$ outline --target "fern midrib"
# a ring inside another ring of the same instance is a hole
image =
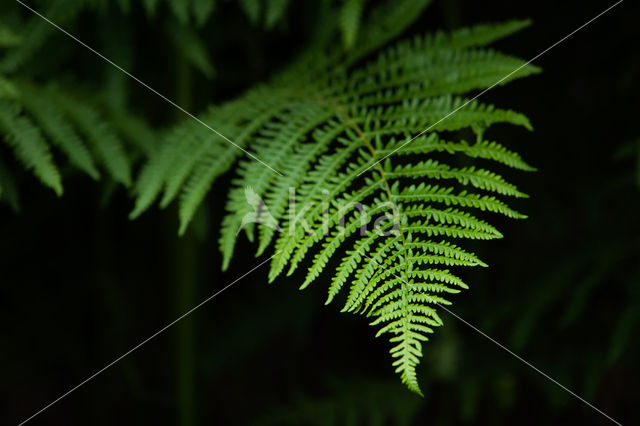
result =
[[[402,293],[402,312],[403,316],[402,327],[403,328],[402,335],[408,336],[410,329],[410,313],[407,308],[409,303],[408,298],[408,279],[407,275],[408,259],[409,259],[406,246],[406,240],[398,213],[397,209],[392,207],[394,222],[397,224],[401,242],[402,256],[404,260],[405,267],[401,269],[402,281],[401,279]],[[377,158],[377,153],[374,147],[361,128],[349,114],[344,109],[341,105],[330,102],[328,102],[345,120],[352,128],[367,148],[371,154],[376,167],[380,173],[388,200],[393,205],[393,195],[383,166]],[[403,355],[405,367],[402,374],[406,374],[411,368],[409,360]],[[411,338],[405,338],[404,340],[408,346]],[[370,258],[370,261],[378,263],[375,259]]]
[[[372,145],[364,132],[351,116],[344,110],[341,105],[329,102],[329,103],[345,120],[352,128],[354,130],[370,152],[376,167],[380,173],[389,202],[393,204],[393,197],[390,186],[388,182],[384,168],[382,165],[380,160],[377,160],[377,153],[374,146]],[[392,208],[395,222],[398,224],[398,228],[402,241],[403,251],[406,256],[405,242],[405,238],[402,231],[402,227],[397,210]]]

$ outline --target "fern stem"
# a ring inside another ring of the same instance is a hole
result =
[[[406,266],[400,270],[401,278],[400,285],[402,289],[401,295],[403,308],[402,311],[403,319],[402,334],[406,334],[410,333],[410,313],[407,309],[409,302],[408,297],[409,287],[408,283],[409,279],[407,272],[408,259],[407,244],[398,210],[394,207],[392,207],[394,219],[394,224],[397,224],[397,229],[399,233],[401,242],[403,263]],[[339,105],[333,104],[334,108],[338,111],[349,124],[370,152],[378,170],[385,189],[385,192],[390,203],[394,206],[394,198],[383,165],[377,161],[377,157],[375,148],[355,120]],[[411,380],[404,375],[411,370],[411,366],[405,365],[403,372],[403,381],[408,384]],[[418,394],[422,395],[420,388],[415,389]],[[371,259],[372,262],[378,262],[374,259]]]
[[[385,173],[384,168],[381,162],[376,161],[377,156],[376,150],[360,127],[350,115],[339,105],[333,103],[333,106],[343,117],[358,135],[372,155],[375,165],[379,172],[385,188],[385,192],[390,203],[393,203],[393,197],[389,183]],[[405,260],[407,256],[406,247],[406,242],[398,212],[394,207],[393,209],[394,221],[398,226],[398,230],[401,237],[403,251]],[[406,275],[403,270],[403,279],[406,279]]]
[[[177,368],[176,368],[178,408],[179,412],[179,426],[195,426],[196,394],[195,390],[196,340],[196,325],[195,316],[189,316],[181,321],[177,326],[176,333]],[[177,313],[181,314],[192,307],[195,303],[197,278],[196,243],[195,238],[191,232],[187,232],[185,236],[179,238],[174,246],[175,250],[174,255],[175,262],[174,266],[175,308]]]
[[[177,325],[176,347],[177,365],[176,372],[177,388],[178,422],[180,426],[195,426],[196,398],[195,381],[196,375],[196,321],[195,316],[190,316]],[[175,310],[180,314],[189,309],[196,303],[197,277],[197,258],[196,241],[192,232],[188,231],[173,245],[175,251],[173,255],[175,261],[173,273],[173,281],[175,288]],[[177,50],[176,55],[176,99],[183,108],[190,110],[192,86],[192,79],[190,65],[182,53]],[[173,225],[168,229],[173,229]]]

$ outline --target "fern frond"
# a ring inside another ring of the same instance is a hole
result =
[[[155,136],[153,131],[136,117],[123,111],[109,113],[109,119],[103,118],[104,100],[82,98],[62,87],[40,87],[34,83],[10,79],[6,79],[12,90],[11,95],[2,97],[4,123],[2,131],[4,141],[12,146],[16,157],[46,185],[54,189],[59,195],[62,191],[61,178],[57,167],[53,161],[52,153],[62,153],[72,166],[71,170],[79,170],[98,180],[101,176],[99,166],[105,169],[115,181],[128,186],[131,182],[131,160],[141,153],[151,154],[155,149]],[[134,149],[126,150],[122,139]]]
[[[481,213],[488,212],[512,218],[525,218],[503,199],[527,197],[491,167],[498,165],[526,171],[535,169],[500,143],[485,139],[486,130],[496,124],[509,124],[532,130],[529,120],[521,113],[476,101],[469,102],[468,91],[484,89],[520,67],[508,81],[540,71],[521,60],[483,47],[528,25],[526,21],[487,25],[400,42],[371,57],[372,52],[400,32],[413,18],[407,10],[421,11],[428,1],[404,0],[394,5],[378,5],[371,10],[372,21],[366,22],[357,42],[350,51],[314,50],[267,84],[202,115],[203,120],[283,174],[282,178],[252,159],[240,159],[228,198],[220,238],[224,269],[228,266],[240,229],[258,242],[258,255],[274,244],[276,253],[271,261],[270,282],[286,269],[290,275],[303,265],[309,267],[300,288],[305,288],[326,272],[333,258],[341,257],[328,289],[327,304],[346,292],[343,311],[366,314],[390,339],[393,364],[405,385],[420,394],[415,368],[422,354],[422,344],[441,322],[437,305],[450,304],[446,297],[468,287],[457,275],[460,268],[488,266],[463,245],[468,240],[491,240],[503,236]],[[147,163],[136,185],[137,198],[133,216],[139,215],[159,196],[163,207],[180,194],[180,229],[182,233],[216,177],[230,168],[241,152],[199,124],[190,122],[179,125],[165,138],[163,147]],[[247,187],[254,198],[263,201],[278,227],[261,225],[268,211],[247,201]],[[254,217],[258,223],[246,224],[246,217]],[[482,165],[468,164],[479,159],[487,163]],[[407,143],[417,133],[422,135]]]
[[[5,101],[0,101],[0,131],[2,132],[4,141],[8,143],[13,149],[17,158],[40,179],[42,183],[51,188],[60,196],[63,192],[61,179],[58,169],[53,160],[48,146],[38,128],[26,117],[21,115],[18,105],[14,104],[10,104]]]
[[[127,186],[131,185],[131,165],[123,147],[123,143],[107,121],[102,120],[98,112],[86,104],[80,104],[76,102],[68,95],[62,94],[58,89],[51,89],[51,96],[64,111],[77,128],[85,137],[96,156],[115,181]]]
[[[74,129],[60,110],[56,108],[54,100],[41,91],[37,91],[23,84],[20,90],[22,102],[26,111],[30,114],[50,140],[60,148],[68,157],[71,163],[88,174],[94,179],[98,179],[100,175],[94,164],[91,154]]]
[[[394,2],[386,2],[370,10],[368,19],[362,24],[359,32],[361,36],[349,57],[345,65],[350,65],[362,57],[379,48],[387,42],[393,40],[398,36],[417,19],[419,18],[423,11],[431,2],[431,0],[398,0]]]
[[[189,27],[185,25],[170,25],[168,32],[173,41],[175,47],[194,68],[202,73],[206,78],[212,78],[215,73],[215,69],[212,63],[203,40]]]
[[[140,155],[148,158],[156,152],[157,148],[157,137],[156,133],[146,121],[141,118],[131,114],[129,111],[117,109],[119,110],[111,110],[106,113],[108,120],[112,125],[114,129],[121,137],[126,144],[137,150]],[[130,157],[134,156],[131,153]]]
[[[0,71],[10,73],[15,71],[26,63],[37,51],[45,42],[49,36],[57,31],[52,25],[36,15],[30,17],[22,32],[18,33],[20,40],[16,48],[9,51],[0,61]],[[73,20],[88,4],[88,0],[62,0],[53,2],[47,2],[47,8],[43,10],[42,14],[58,25],[63,26]]]

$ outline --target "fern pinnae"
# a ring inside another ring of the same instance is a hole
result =
[[[227,150],[231,151],[235,147],[224,146],[225,142],[221,141],[217,135],[211,133],[205,127],[194,131],[185,131],[185,137],[181,139],[180,143],[175,143],[174,148],[175,156],[173,160],[174,165],[173,167],[174,173],[166,177],[166,182],[163,194],[159,203],[160,208],[166,208],[181,191],[194,171],[203,160],[210,154],[219,155],[224,155]],[[182,148],[178,149],[181,144]]]
[[[312,264],[307,273],[307,277],[300,288],[304,289],[319,276],[333,254],[339,248],[343,241],[358,229],[364,225],[363,221],[369,216],[366,212],[359,212],[361,213],[343,227],[333,231],[326,238],[322,245],[322,250],[314,256]],[[359,244],[361,249],[366,250],[374,238],[371,236],[366,238],[362,238],[358,240],[357,244]],[[322,238],[322,232],[317,231],[322,228],[316,228],[313,239],[317,242]],[[338,220],[344,213],[342,209],[337,209],[336,214],[332,217]],[[352,253],[358,254],[360,250],[354,250]],[[328,223],[331,224],[331,218]]]
[[[473,158],[478,158],[492,160],[503,164],[515,169],[526,171],[536,171],[537,169],[526,163],[518,154],[513,152],[496,142],[486,141],[478,141],[478,142],[465,148],[463,152],[467,155]]]
[[[274,217],[280,217],[286,208],[289,201],[290,188],[298,187],[302,181],[313,160],[322,154],[326,149],[331,140],[327,139],[325,143],[306,144],[301,146],[297,153],[291,156],[291,160],[284,169],[286,177],[277,181],[274,186],[273,190],[267,193],[266,200],[267,205],[272,206],[271,210]],[[256,256],[260,256],[270,243],[276,231],[270,227],[263,226],[260,228],[259,245]]]
[[[88,174],[94,179],[99,179],[100,175],[95,165],[91,155],[86,146],[70,123],[65,118],[62,113],[58,108],[54,107],[55,103],[47,94],[42,91],[38,91],[26,85],[22,85],[20,89],[20,99],[26,111],[30,114],[50,140],[62,150],[67,156],[71,163]]]
[[[402,293],[401,289],[396,291],[388,293],[384,296],[378,299],[371,309],[371,316],[384,316],[402,308],[407,303],[401,299]],[[412,302],[418,302],[432,304],[436,305],[441,304],[449,305],[452,303],[445,299],[436,295],[417,293],[407,295],[407,301]],[[424,284],[417,284],[410,280],[407,284],[417,291],[423,290],[427,288]],[[423,310],[426,308],[421,304],[410,304],[409,306],[417,310]],[[428,308],[430,313],[432,309]]]
[[[179,219],[180,223],[179,230],[179,236],[184,234],[195,213],[197,208],[204,198],[211,185],[215,177],[232,164],[237,154],[231,149],[226,146],[222,154],[214,155],[210,152],[205,155],[205,157],[195,169],[184,186],[180,201],[179,214]]]
[[[441,255],[423,254],[421,255],[411,256],[406,259],[417,265],[430,265],[434,264],[450,266],[477,266],[477,263],[474,261],[451,258],[451,257]]]
[[[291,153],[306,134],[330,118],[317,105],[305,103],[293,104],[280,123],[274,123],[262,130],[263,135],[256,136],[256,154],[264,161],[276,168],[281,168],[284,160]],[[229,198],[226,208],[232,214],[226,218],[221,231],[221,241],[233,241],[245,213],[249,212],[244,196],[244,188],[248,186],[252,187],[258,196],[263,196],[275,177],[272,171],[268,170],[264,166],[253,161],[247,161],[239,173],[245,178],[241,185],[236,186],[230,191]],[[232,254],[233,245],[223,244],[223,262],[226,266]],[[266,143],[273,141],[269,137],[270,132],[278,137],[280,144]]]
[[[349,65],[378,48],[390,40],[398,36],[403,30],[420,17],[421,13],[431,2],[431,0],[398,0],[392,3],[381,4],[370,11],[370,17],[362,26],[359,32],[361,37],[358,43],[354,48],[346,63]]]
[[[323,152],[330,141],[326,139],[325,143],[319,142],[315,144],[301,145],[307,134],[330,119],[332,115],[316,104],[301,105],[292,112],[290,118],[285,118],[286,122],[283,126],[277,126],[271,130],[280,142],[277,146],[271,142],[271,138],[264,139],[265,145],[273,152],[269,157],[277,167],[289,171],[288,176],[275,182],[272,187],[279,187],[280,191],[270,190],[268,186],[270,181],[275,181],[275,176],[265,176],[262,172],[254,178],[266,181],[267,189],[258,195],[266,194],[266,199],[270,201],[269,205],[278,210],[287,202],[289,189],[294,183],[298,183],[308,168],[310,162]],[[261,245],[269,244],[261,239]],[[253,174],[249,170],[246,174]]]
[[[52,25],[38,16],[33,15],[24,26],[24,30],[19,34],[20,41],[16,48],[8,52],[0,61],[0,71],[8,73],[15,72],[32,58],[33,56],[46,41],[49,35],[57,31]],[[47,2],[47,9],[43,11],[43,15],[47,17],[58,25],[63,26],[75,18],[86,6],[88,2],[85,0],[62,0],[54,2]]]
[[[388,178],[416,178],[427,177],[431,179],[454,179],[463,185],[470,184],[477,188],[519,198],[527,198],[526,194],[518,191],[514,185],[507,182],[499,175],[483,169],[477,169],[473,166],[461,168],[453,168],[447,165],[434,160],[428,160],[406,165],[399,165],[391,172],[387,172]]]
[[[379,242],[378,246],[373,253],[373,256],[365,255],[366,247],[358,246],[353,248],[358,252],[358,257],[362,260],[362,264],[350,271],[355,275],[350,287],[347,299],[341,311],[344,312],[352,312],[358,309],[362,300],[373,290],[374,278],[378,271],[378,267],[382,262],[383,256],[386,256],[385,261],[389,259],[389,264],[404,255],[400,234],[393,237]],[[395,247],[396,252],[387,256],[387,252]]]
[[[368,137],[375,135],[392,136],[400,134],[418,134],[424,132],[426,128],[430,131],[455,131],[480,123],[487,127],[497,123],[507,123],[522,126],[529,130],[533,130],[529,120],[522,114],[509,110],[498,109],[491,105],[481,104],[476,101],[469,102],[463,97],[441,96],[436,98],[430,98],[424,101],[413,101],[387,107],[377,115],[379,121],[384,121],[386,124],[366,133]],[[370,119],[367,115],[354,117],[354,120],[359,124]]]
[[[179,126],[176,132],[168,137],[166,141],[167,148],[170,152],[169,157],[173,164],[171,168],[172,173],[166,177],[166,184],[163,195],[159,203],[161,208],[165,208],[180,192],[182,187],[203,159],[208,156],[219,156],[230,159],[232,161],[217,163],[220,173],[227,170],[231,165],[233,160],[241,154],[236,146],[231,145],[220,136],[201,124],[190,121],[186,121]],[[233,135],[237,134],[237,127],[231,123],[220,123],[216,122],[210,125],[218,129],[222,134]],[[220,111],[211,110],[201,120],[206,123],[214,120],[208,120],[209,116],[215,114],[224,117],[226,112],[221,107]],[[246,133],[235,137],[234,144],[240,146],[244,145]]]
[[[492,196],[470,193],[467,191],[462,191],[457,194],[453,193],[454,189],[450,187],[441,187],[437,185],[429,185],[422,183],[418,185],[411,185],[402,189],[395,197],[400,201],[421,201],[438,202],[443,203],[448,206],[472,207],[496,213],[499,213],[511,218],[526,218],[526,216],[510,208],[503,202]]]
[[[72,96],[52,87],[50,91],[51,98],[56,100],[60,108],[64,110],[79,132],[83,134],[92,150],[115,181],[127,186],[131,184],[131,163],[125,152],[122,141],[108,123],[102,120],[99,113],[89,105],[76,103]]]
[[[427,253],[427,251],[438,255],[442,255],[450,258],[469,262],[470,266],[478,266],[487,267],[488,265],[479,259],[476,255],[465,250],[445,240],[442,240],[438,242],[431,240],[424,240],[414,237],[412,241],[405,243],[405,246],[409,249],[417,249]]]
[[[368,312],[368,316],[372,316],[371,309],[377,300],[397,285],[401,279],[397,274],[398,269],[402,269],[403,265],[397,265],[392,268],[385,267],[386,261],[385,264],[381,264],[377,274],[372,277],[373,283],[376,287],[374,291],[367,295],[366,300],[362,302],[362,308],[364,312]],[[429,268],[427,269],[417,269],[406,272],[407,276],[413,278],[417,278],[440,285],[447,289],[446,292],[453,293],[458,293],[460,289],[451,287],[453,286],[468,290],[468,286],[458,277],[452,274],[447,270]],[[382,284],[377,285],[378,281]]]
[[[136,197],[134,208],[129,215],[129,219],[135,219],[150,207],[162,191],[165,184],[167,165],[173,163],[174,159],[170,154],[169,145],[165,143],[160,146],[156,152],[150,155],[149,161],[144,165],[137,178],[135,183],[134,190]]]
[[[300,193],[302,197],[301,201],[302,205],[309,205],[316,196],[326,189],[327,182],[338,186],[338,182],[331,180],[335,175],[336,171],[343,165],[357,148],[355,144],[345,146],[334,154],[322,157],[318,161],[315,169],[308,173],[307,183],[301,185]],[[302,230],[295,227],[292,233],[284,233],[280,235],[275,244],[276,251],[278,255],[274,257],[271,263],[269,275],[269,281],[273,281],[277,275],[281,272],[290,258],[297,245],[297,239],[302,237]],[[297,262],[292,260],[288,275],[290,275],[295,269]],[[322,211],[322,207],[314,207],[318,214]],[[289,229],[289,223],[286,222],[284,228]],[[327,191],[327,197],[331,194]]]
[[[422,36],[417,36],[411,39],[401,41],[383,51],[372,61],[356,73],[357,78],[364,74],[373,75],[381,72],[391,64],[401,65],[409,61],[415,61],[415,57],[421,57],[445,49],[451,51],[459,51],[470,48],[486,46],[494,41],[508,36],[523,29],[531,24],[530,20],[515,20],[502,23],[482,24],[456,30],[451,33],[440,31]]]
[[[361,210],[344,225],[339,225],[337,230],[332,231],[330,235],[325,236],[325,241],[323,244],[323,248],[314,258],[314,262],[312,266],[308,271],[307,278],[300,289],[306,288],[325,266],[328,260],[339,246],[349,237],[358,230],[365,228],[367,224],[373,216],[387,209],[387,205],[379,205],[369,210],[365,208]],[[342,217],[351,210],[338,207],[334,215],[326,223],[327,228],[331,228],[335,219]],[[358,240],[357,244],[366,245],[371,240],[375,238],[375,234],[366,238],[362,238]],[[313,236],[316,241],[322,238],[321,233],[317,231],[323,229],[317,226]],[[391,227],[392,223],[389,222],[375,230],[379,232]],[[360,250],[354,250],[353,253],[358,253]]]
[[[356,208],[357,203],[363,200],[373,193],[380,186],[380,182],[371,182],[362,189],[353,192],[347,197],[337,202],[330,211],[328,218],[326,218],[326,226],[332,227],[337,224],[344,215]],[[323,238],[324,232],[322,228],[316,227],[310,235],[302,236],[303,240],[298,243],[295,248],[295,253],[290,262],[290,274],[295,268],[304,257],[310,248]],[[316,208],[316,210],[321,210],[321,208]],[[317,220],[315,217],[313,223]],[[333,194],[329,193],[330,197]]]
[[[432,133],[427,135],[423,135],[415,139],[409,144],[402,146],[407,141],[393,139],[382,149],[378,151],[380,156],[394,155],[403,156],[421,154],[427,154],[433,152],[447,153],[451,154],[462,153],[471,158],[476,158],[495,161],[515,169],[526,171],[535,171],[536,169],[523,161],[520,155],[509,150],[499,143],[492,141],[481,140],[471,144],[464,140],[457,142],[439,139],[437,133]]]
[[[486,240],[495,239],[496,237],[494,234],[476,230],[470,229],[464,227],[453,225],[448,226],[440,224],[431,224],[427,221],[415,221],[403,228],[409,232],[425,234],[429,237],[436,236],[446,236],[452,238],[460,238]]]
[[[161,208],[167,206],[178,193],[180,188],[203,157],[207,155],[213,156],[219,155],[231,161],[222,162],[217,169],[221,172],[226,171],[240,154],[236,147],[232,146],[205,127],[198,127],[196,131],[189,132],[188,127],[195,124],[188,122],[184,124],[187,137],[198,137],[192,140],[193,149],[185,149],[180,140],[171,140],[171,145],[176,152],[176,156],[183,156],[183,160],[178,162],[175,173],[168,177],[165,192],[160,203]],[[225,117],[232,114],[229,107],[210,111],[208,115],[215,115],[217,119],[212,125],[216,128],[223,130],[223,134],[231,135],[234,139],[234,144],[244,146],[251,135],[273,116],[273,110],[262,111],[241,131],[237,126],[224,122]],[[194,210],[194,206],[186,206],[185,209]],[[210,179],[214,178],[217,174],[210,174]],[[184,226],[189,225],[187,220]]]
[[[361,99],[363,105],[388,104],[407,99],[408,95],[423,98],[447,94],[455,95],[491,85],[499,81],[504,84],[511,80],[537,73],[538,69],[519,59],[488,50],[466,51],[435,50],[421,55],[414,55],[404,65],[392,61],[387,69],[371,70],[359,76],[360,81],[349,80],[350,89],[343,97],[351,96]],[[500,80],[509,75],[508,79]],[[389,63],[384,58],[383,63]],[[515,69],[519,70],[511,74]]]
[[[24,165],[28,169],[32,169],[34,174],[39,178],[41,182],[55,191],[59,197],[63,191],[61,179],[58,169],[54,162],[48,146],[38,127],[27,117],[23,116],[18,105],[0,99],[0,130],[6,143],[13,148],[16,156]]]
[[[324,230],[316,228],[315,232],[305,237],[303,228],[294,226],[294,232],[282,235],[280,247],[279,256],[275,258],[270,273],[271,280],[279,274],[288,260],[290,265],[289,275],[293,272],[308,250],[322,237]],[[328,181],[323,182],[325,190],[326,197],[332,201],[331,213],[324,221],[325,226],[331,226],[338,223],[343,214],[348,213],[359,200],[363,199],[375,190],[376,184],[369,184],[357,191],[344,195],[337,202],[336,200],[351,182],[341,174]],[[303,219],[310,223],[322,222],[320,218],[324,208],[319,202],[308,210]],[[358,170],[364,170],[366,166],[366,159],[357,164],[352,163],[347,167],[354,173]],[[332,165],[336,165],[335,161],[330,163]]]
[[[281,215],[289,201],[289,188],[300,188],[301,206],[307,206],[315,202],[321,202],[323,190],[326,191],[325,185],[328,180],[333,177],[336,171],[348,158],[351,154],[351,150],[347,146],[335,156],[323,156],[331,143],[337,138],[339,134],[347,130],[345,123],[330,117],[323,126],[314,130],[312,134],[313,143],[309,143],[302,146],[297,154],[290,157],[285,168],[287,172],[286,177],[276,183],[276,189],[272,190],[267,196],[268,205],[272,207],[273,214],[277,217]],[[261,227],[260,245],[256,255],[261,254],[271,241],[274,231],[267,227]],[[326,167],[320,167],[316,170],[308,171],[317,157],[321,162],[325,160]],[[340,143],[348,144],[347,140],[339,138]],[[288,228],[288,221],[284,228]],[[353,146],[354,150],[358,146]]]
[[[311,282],[317,278],[326,265],[329,259],[342,243],[347,238],[358,229],[363,228],[362,218],[367,217],[367,213],[362,213],[348,224],[348,225],[339,230],[333,231],[325,243],[323,243],[323,249],[314,256],[313,263],[308,272],[307,277],[301,287],[302,290],[307,287]],[[346,277],[342,278],[342,274],[346,272],[350,272],[361,258],[360,251],[367,251],[371,243],[377,238],[372,234],[364,238],[358,239],[353,250],[349,251],[347,255],[339,267],[330,288],[329,293],[337,292],[342,285]]]
[[[112,124],[117,133],[121,135],[123,140],[137,151],[135,154],[147,158],[155,154],[157,148],[157,136],[155,132],[147,122],[140,118],[132,115],[125,111],[111,109],[109,112],[109,117]]]
[[[217,150],[225,146],[227,142],[217,143],[215,134],[190,120],[185,120],[176,126],[163,137],[163,142],[158,152],[153,154],[144,166],[135,185],[136,202],[130,217],[134,218],[146,211],[160,194],[164,191],[160,201],[161,207],[169,204],[177,195],[198,162],[202,157],[202,153],[210,149]],[[244,147],[252,134],[281,110],[286,101],[280,90],[267,90],[261,86],[248,91],[238,99],[216,108],[211,108],[201,115],[199,119],[215,128],[225,128],[229,137],[239,146]],[[234,160],[241,152],[235,148],[226,146],[233,149],[228,154],[235,154]],[[220,173],[226,171],[232,163],[225,164]],[[245,121],[249,121],[240,131],[238,126]],[[184,147],[185,142],[189,144],[189,148]]]
[[[403,209],[403,214],[408,217],[419,217],[428,220],[438,222],[442,224],[452,224],[461,226],[468,229],[481,231],[487,234],[491,234],[494,238],[502,238],[502,234],[494,227],[485,221],[476,218],[467,212],[464,212],[457,209],[449,208],[442,210],[429,206],[421,204],[413,204]]]

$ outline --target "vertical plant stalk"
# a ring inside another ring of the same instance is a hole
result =
[[[196,316],[191,315],[180,321],[176,328],[176,346],[177,366],[176,370],[177,398],[180,426],[195,426],[196,394],[195,390],[196,358]],[[173,246],[174,250],[173,257],[175,261],[173,268],[173,286],[175,293],[174,300],[176,315],[181,315],[195,305],[197,285],[197,257],[196,242],[192,232],[188,232],[182,237],[173,237],[178,240]],[[174,225],[170,228],[174,231]]]
[[[196,379],[196,316],[187,316],[176,326],[176,373],[178,422],[179,426],[194,426],[196,422]],[[171,224],[167,228],[171,234],[172,249],[171,258],[175,260],[172,269],[172,286],[174,290],[174,307],[177,315],[181,315],[195,305],[198,275],[197,271],[198,267],[196,241],[192,232],[188,230],[181,238],[175,236],[174,211],[171,215]],[[179,105],[190,111],[192,82],[190,66],[181,52],[176,51],[176,98]]]

